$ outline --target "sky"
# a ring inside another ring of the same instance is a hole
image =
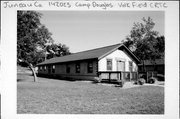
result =
[[[83,51],[110,45],[121,43],[122,40],[126,38],[126,36],[130,34],[130,30],[132,29],[133,24],[138,22],[142,22],[142,18],[144,17],[146,18],[151,17],[155,23],[155,25],[154,30],[159,31],[160,35],[164,35],[164,12],[162,11],[37,11],[43,14],[42,18],[41,19],[41,23],[45,25],[49,30],[52,34],[52,37],[56,44],[57,43],[61,43],[67,45],[72,53]]]

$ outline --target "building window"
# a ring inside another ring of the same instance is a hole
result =
[[[47,67],[49,75],[51,72],[51,65],[49,65]]]
[[[52,68],[52,73],[55,73],[55,65],[53,65]]]
[[[133,62],[131,61],[129,61],[129,71],[132,72],[133,70]]]
[[[76,73],[80,73],[80,63],[77,63],[76,66]]]
[[[66,73],[70,73],[70,66],[68,65],[66,65]]]
[[[88,62],[88,67],[87,65],[88,73],[93,73],[93,62]]]
[[[107,70],[112,70],[112,59],[107,59]]]
[[[40,66],[39,70],[40,68],[40,72],[42,70],[42,66]]]
[[[46,66],[44,66],[44,71],[46,71]]]

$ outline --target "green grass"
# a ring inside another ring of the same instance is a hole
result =
[[[119,87],[106,86],[89,83],[81,81],[74,81],[56,80],[44,78],[39,78],[39,82],[33,82],[33,77],[29,75],[24,75],[20,74],[22,75],[18,75],[17,90],[17,113],[21,114],[26,113],[45,114],[45,113],[49,114],[53,113],[54,114],[164,114],[164,88],[156,86],[143,86],[126,89],[123,89]]]

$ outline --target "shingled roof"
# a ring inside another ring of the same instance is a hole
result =
[[[52,64],[66,62],[74,61],[83,60],[90,59],[94,59],[96,58],[100,60],[102,58],[112,52],[118,49],[119,48],[124,47],[126,51],[130,53],[130,55],[134,57],[137,62],[139,62],[139,60],[127,47],[122,44],[117,44],[113,45],[100,48],[89,50],[81,52],[75,53],[68,55],[60,57],[56,57],[45,61],[37,65],[39,65]]]

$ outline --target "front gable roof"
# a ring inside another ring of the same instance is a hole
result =
[[[56,57],[45,61],[37,65],[53,64],[57,63],[68,62],[82,60],[91,59],[95,59],[97,58],[99,60],[105,56],[111,53],[119,48],[122,48],[126,50],[130,55],[131,57],[132,55],[133,59],[139,63],[139,60],[125,45],[121,44],[117,44],[113,45],[100,48],[89,50],[81,52],[75,53],[68,55],[60,57]]]

